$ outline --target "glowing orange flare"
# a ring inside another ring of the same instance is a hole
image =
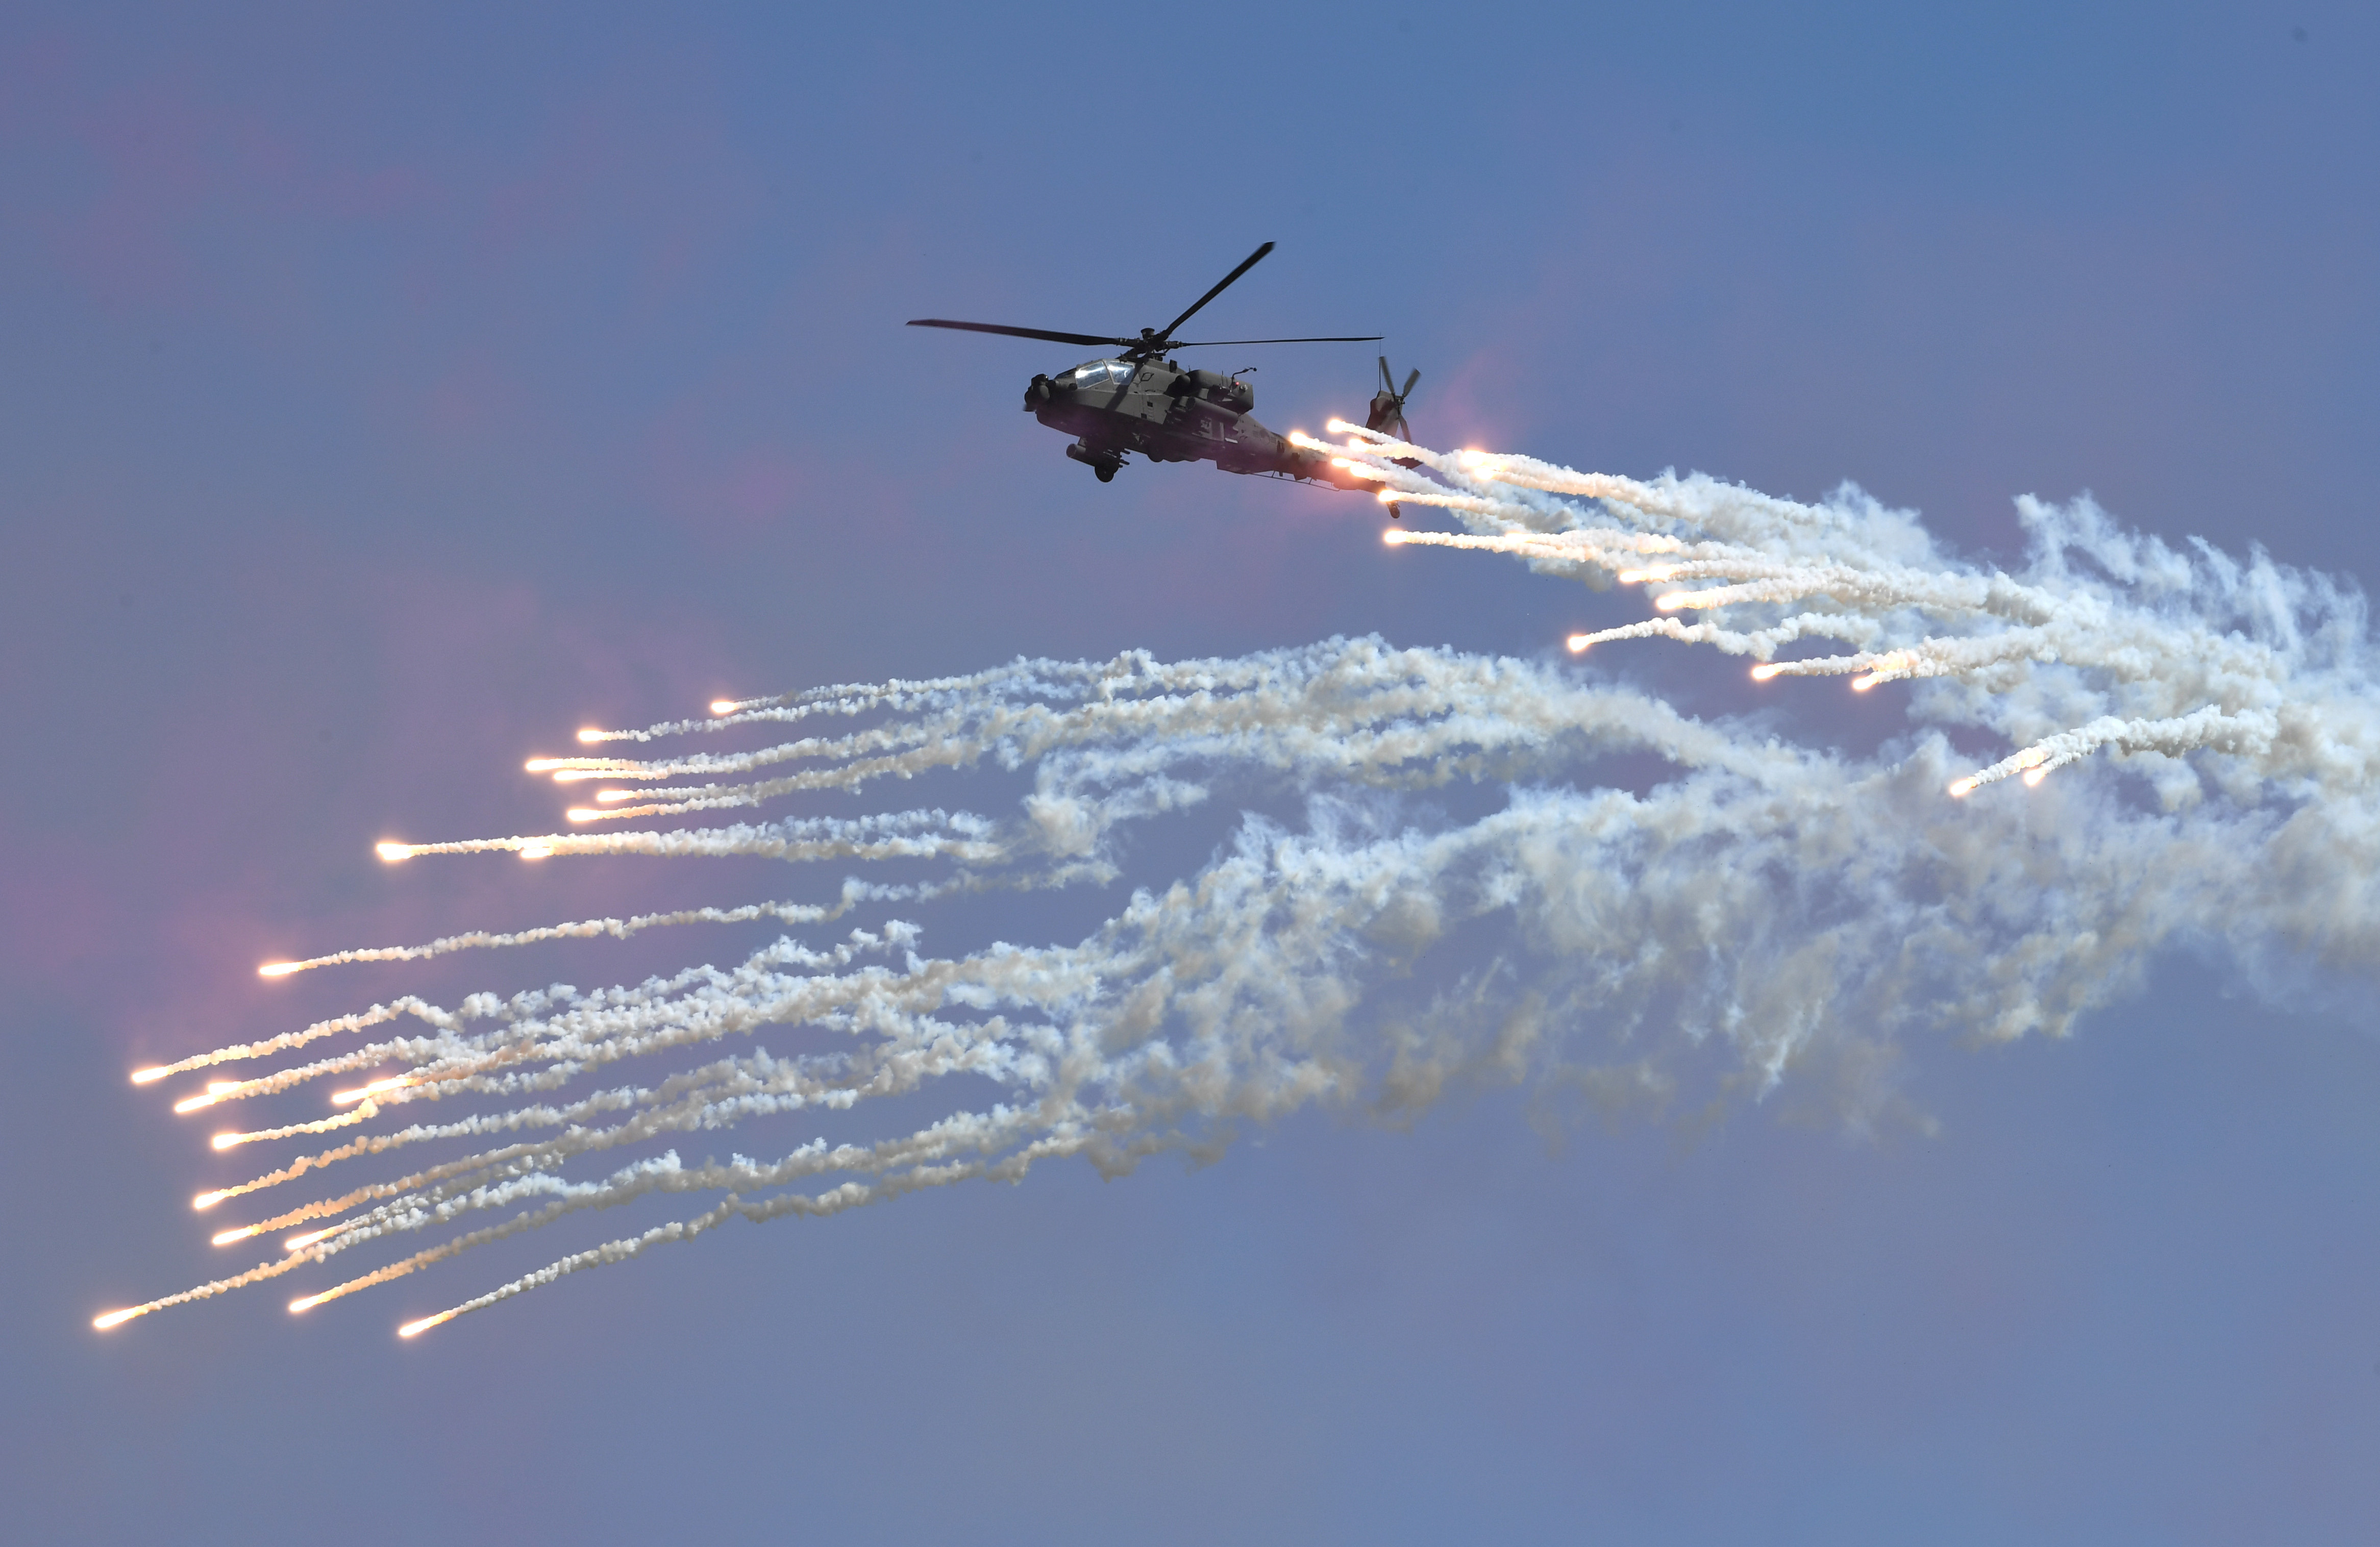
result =
[[[373,1082],[358,1089],[334,1093],[330,1099],[334,1105],[349,1105],[383,1092],[410,1086],[414,1082],[409,1075]]]
[[[1676,574],[1676,566],[1655,565],[1621,572],[1616,578],[1621,584],[1634,584],[1650,581],[1658,582],[1669,579]]]
[[[1399,497],[1398,490],[1384,489],[1376,492],[1376,498],[1381,504],[1388,504],[1394,503]]]
[[[1572,634],[1566,641],[1567,647],[1571,653],[1584,653],[1591,645],[1591,636],[1585,634]]]
[[[722,699],[712,701],[709,707],[710,712],[716,716],[723,716],[733,714],[738,707],[735,701]]]
[[[176,1104],[173,1109],[176,1114],[185,1114],[213,1105],[219,1098],[215,1094],[210,1092],[198,1095],[188,1097]]]
[[[577,823],[600,819],[608,814],[591,808],[582,807],[574,807],[567,810],[565,815],[567,820]]]
[[[525,771],[532,773],[546,772],[565,766],[575,760],[561,758],[540,757],[528,760],[524,765]]]
[[[396,863],[411,858],[413,852],[412,846],[402,842],[383,840],[376,844],[375,848],[379,858],[385,863]]]
[[[212,1245],[222,1247],[260,1233],[260,1227],[249,1226],[221,1232],[212,1238]]]
[[[1326,431],[1335,435],[1348,435],[1354,433],[1355,427],[1343,420],[1334,417],[1326,423]]]
[[[215,1135],[212,1140],[212,1147],[219,1152],[235,1146],[244,1142],[249,1137],[245,1134],[227,1132]]]
[[[1657,610],[1667,611],[1676,610],[1686,604],[1686,600],[1690,593],[1670,593],[1656,598],[1654,604]]]
[[[303,1312],[326,1297],[322,1295],[303,1297],[289,1303],[289,1311],[294,1314]]]
[[[595,799],[600,802],[608,803],[616,803],[636,798],[638,792],[625,790],[607,789],[596,792]]]
[[[1392,546],[1403,545],[1408,539],[1407,534],[1403,530],[1394,527],[1382,530],[1382,540],[1386,545]]]
[[[302,964],[297,961],[277,961],[261,964],[257,970],[260,976],[266,977],[274,977],[290,974],[299,970]]]
[[[1962,798],[1971,792],[1979,786],[1980,780],[1973,776],[1961,778],[1952,782],[1949,787],[1949,793],[1955,798]]]
[[[549,844],[525,844],[518,852],[520,859],[528,861],[540,860],[551,857],[554,852]]]
[[[1849,684],[1852,691],[1865,693],[1875,686],[1879,679],[1876,674],[1864,674],[1852,679]]]
[[[167,1075],[170,1071],[166,1067],[154,1067],[136,1071],[130,1076],[131,1082],[137,1084],[150,1083]]]
[[[450,1311],[403,1324],[398,1328],[398,1336],[410,1338],[428,1329],[449,1320],[455,1314]]]
[[[295,1251],[303,1249],[338,1232],[344,1227],[334,1227],[304,1233],[288,1239],[283,1242],[285,1251]]]
[[[1320,443],[1298,429],[1292,429],[1286,439],[1293,445],[1302,449],[1314,450],[1323,449]]]
[[[231,1194],[226,1191],[218,1190],[196,1195],[192,1203],[192,1209],[201,1211],[211,1208]]]
[[[1783,667],[1771,663],[1765,663],[1752,667],[1750,675],[1755,682],[1766,682],[1772,679],[1782,671]]]
[[[132,1308],[104,1313],[94,1318],[92,1323],[95,1330],[107,1330],[145,1312],[143,1308]]]
[[[604,732],[599,729],[589,728],[582,728],[577,733],[577,739],[583,743],[592,743],[604,740]]]
[[[2035,767],[2026,770],[2022,776],[2024,783],[2029,787],[2038,786],[2046,776],[2048,769],[2045,767]]]

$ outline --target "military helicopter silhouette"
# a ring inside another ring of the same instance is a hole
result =
[[[1299,479],[1366,491],[1377,487],[1333,465],[1328,452],[1296,446],[1253,417],[1254,389],[1238,375],[1183,368],[1166,356],[1184,348],[1320,342],[1378,342],[1378,335],[1208,341],[1177,341],[1175,332],[1275,248],[1268,240],[1164,329],[1143,329],[1137,337],[1096,335],[940,319],[911,320],[907,325],[965,331],[1118,350],[1055,375],[1035,374],[1026,388],[1023,405],[1043,424],[1075,437],[1064,454],[1091,467],[1101,483],[1111,481],[1131,452],[1152,462],[1208,461],[1228,472]],[[1404,439],[1402,405],[1419,372],[1415,370],[1402,393],[1394,390],[1384,356],[1380,363],[1385,391],[1375,396],[1366,425],[1378,429],[1391,422]]]

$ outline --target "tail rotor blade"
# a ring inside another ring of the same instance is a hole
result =
[[[1416,367],[1409,375],[1402,390],[1397,395],[1401,404],[1411,393],[1421,373]]]
[[[1394,394],[1393,375],[1384,355],[1378,357],[1380,378],[1383,390]]]

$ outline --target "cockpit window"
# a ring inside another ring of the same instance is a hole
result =
[[[1080,367],[1071,373],[1071,381],[1068,384],[1078,389],[1089,389],[1121,385],[1131,378],[1134,369],[1129,363],[1122,360],[1095,361]]]

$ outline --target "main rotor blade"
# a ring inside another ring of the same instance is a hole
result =
[[[1174,331],[1271,251],[1276,244],[1268,240],[1165,328],[1153,336],[1159,340],[1168,339]]]
[[[1136,340],[938,319],[910,320],[905,325],[974,332],[1088,346],[1106,347],[1122,347],[1136,344]]]
[[[1397,394],[1401,404],[1410,394],[1420,374],[1417,367],[1409,375],[1406,381],[1402,391]]]
[[[1314,342],[1378,342],[1385,335],[1362,335],[1357,336],[1310,337],[1245,340],[1196,341],[1173,341],[1164,345],[1168,350],[1189,347],[1199,347],[1238,344],[1261,344]]]

